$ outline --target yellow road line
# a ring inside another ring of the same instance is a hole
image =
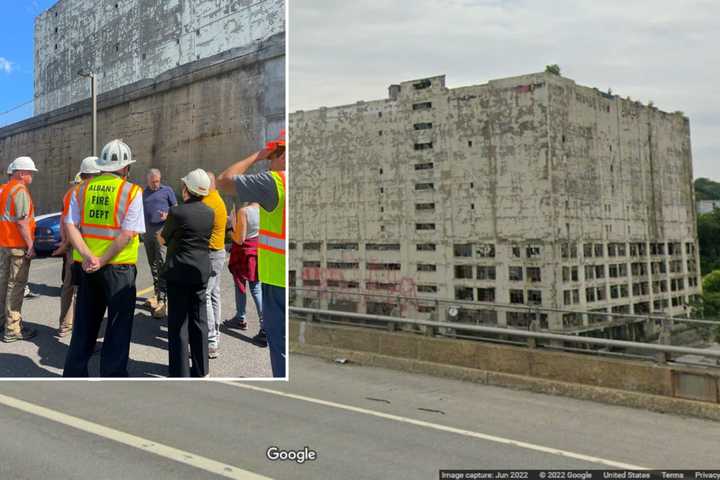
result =
[[[150,287],[149,287],[139,291],[138,290],[136,296],[140,296],[153,291],[154,289],[154,287],[152,286]]]
[[[212,473],[226,478],[248,480],[269,480],[269,478],[240,468],[232,465],[222,463],[190,452],[178,449],[115,429],[14,398],[0,394],[0,404],[74,428],[95,435],[150,453]]]

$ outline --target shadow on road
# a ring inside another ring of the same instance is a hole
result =
[[[55,297],[59,297],[61,292],[61,287],[35,283],[29,282],[28,285],[32,293],[40,296]]]
[[[5,377],[41,378],[49,378],[58,377],[59,375],[39,366],[26,356],[12,353],[0,353],[0,376]]]

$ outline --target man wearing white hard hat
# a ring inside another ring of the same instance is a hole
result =
[[[31,157],[19,157],[14,160],[8,170],[11,174],[10,182],[4,184],[0,198],[0,324],[5,324],[3,342],[9,342],[30,339],[36,335],[36,330],[23,327],[21,312],[25,289],[27,283],[31,258],[35,255],[33,242],[35,230],[34,207],[28,187],[32,182],[33,174],[38,171]]]
[[[129,146],[120,140],[113,140],[104,146],[96,164],[100,174],[82,184],[71,196],[68,212],[64,222],[73,249],[73,260],[82,266],[77,297],[72,337],[63,372],[64,377],[85,377],[89,375],[88,363],[94,352],[100,326],[107,308],[108,318],[100,359],[100,375],[104,377],[126,377],[136,297],[136,266],[139,243],[138,235],[145,232],[145,228],[141,188],[127,181],[130,165],[134,162]]]
[[[211,274],[211,266],[209,244],[212,235],[215,216],[214,211],[201,201],[211,192],[211,179],[203,169],[195,169],[182,178],[182,194],[184,203],[171,208],[160,235],[160,241],[167,245],[167,257],[161,273],[167,284],[168,321],[169,377],[205,377],[209,374],[208,333],[208,316],[206,302],[208,280]],[[193,365],[188,362],[188,344]]]
[[[63,255],[63,282],[60,296],[61,302],[60,306],[58,336],[63,337],[72,331],[74,315],[73,300],[77,289],[74,281],[79,275],[73,275],[73,268],[72,247],[66,230],[64,221],[67,216],[72,195],[78,190],[83,183],[101,173],[97,166],[97,157],[92,156],[84,158],[81,163],[80,170],[75,176],[63,198],[63,208],[61,216],[61,244],[51,255],[56,256]]]

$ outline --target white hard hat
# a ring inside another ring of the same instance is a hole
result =
[[[73,180],[70,183],[70,184],[77,185],[82,183],[83,181],[82,176],[81,178],[81,173],[77,173]]]
[[[8,168],[8,172],[12,173],[19,170],[26,171],[31,171],[36,172],[38,171],[33,160],[30,157],[24,156],[15,159]]]
[[[98,157],[90,156],[82,160],[80,168],[79,174],[95,174],[100,173],[100,169],[98,167],[97,163]]]
[[[11,162],[8,166],[6,171],[7,175],[12,175],[14,168],[14,162]]]
[[[195,169],[187,174],[186,176],[181,179],[191,193],[201,196],[207,196],[210,191],[210,187],[211,183],[208,174],[202,169]]]
[[[100,171],[109,172],[115,172],[135,162],[132,158],[132,154],[128,145],[121,140],[116,139],[111,141],[104,146],[102,150],[99,158],[96,162],[97,167]]]

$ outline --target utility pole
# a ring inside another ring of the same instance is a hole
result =
[[[81,76],[90,78],[91,82],[91,91],[92,113],[92,156],[97,156],[97,84],[96,75],[91,71],[82,68],[78,73]]]

